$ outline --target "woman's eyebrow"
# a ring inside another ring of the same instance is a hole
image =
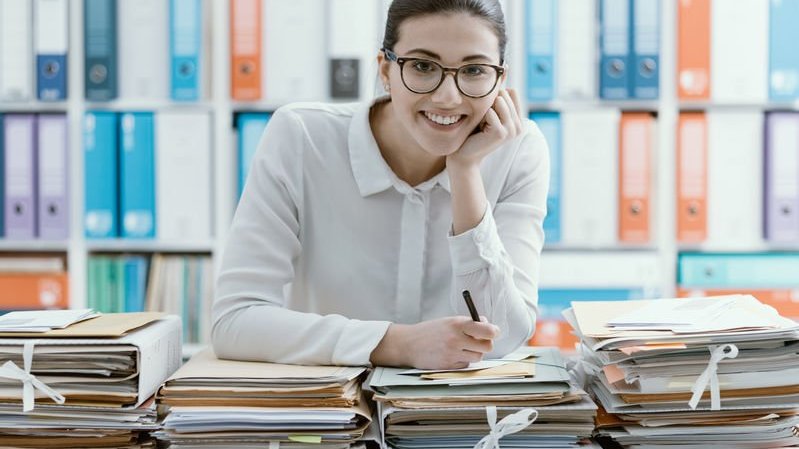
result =
[[[426,49],[421,48],[417,48],[408,51],[407,54],[414,53],[419,53],[424,55],[433,59],[441,60],[441,56],[436,53]],[[492,60],[489,56],[481,54],[473,54],[475,55],[470,55],[463,58],[462,61],[465,62],[476,60]]]

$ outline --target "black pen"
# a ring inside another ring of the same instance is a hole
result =
[[[470,314],[473,321],[480,322],[480,318],[478,314],[469,292],[468,290],[463,290],[462,294],[465,301]]]

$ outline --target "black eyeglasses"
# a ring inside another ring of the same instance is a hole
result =
[[[435,61],[419,58],[409,58],[399,57],[391,50],[384,48],[382,50],[389,61],[395,61],[400,67],[402,81],[406,88],[412,92],[419,94],[425,94],[435,91],[443,82],[447,73],[452,73],[458,90],[464,95],[471,98],[482,98],[491,93],[505,71],[505,67],[488,64],[469,64],[456,68],[444,67]]]

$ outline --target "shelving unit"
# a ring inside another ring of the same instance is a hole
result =
[[[69,132],[70,218],[70,237],[68,241],[22,241],[0,240],[0,253],[21,252],[39,253],[54,252],[66,254],[69,270],[71,306],[84,307],[87,290],[87,262],[90,255],[96,253],[209,253],[218,267],[235,209],[237,182],[237,163],[234,118],[235,113],[253,111],[273,111],[283,104],[270,101],[241,102],[230,99],[229,1],[210,0],[211,26],[211,49],[212,57],[210,97],[197,102],[184,103],[167,100],[140,100],[126,99],[108,102],[89,102],[84,99],[83,0],[70,0],[68,72],[69,92],[68,101],[51,103],[39,101],[0,103],[0,113],[21,112],[61,112],[67,115]],[[208,241],[182,242],[122,239],[92,240],[84,238],[83,215],[84,211],[83,118],[86,111],[94,109],[116,111],[149,111],[190,110],[210,113],[212,122],[212,170],[207,181],[212,185],[212,236]],[[657,116],[657,143],[653,156],[654,176],[653,239],[646,245],[619,245],[579,246],[561,244],[545,246],[545,253],[613,252],[655,254],[659,260],[660,278],[659,293],[663,296],[674,296],[676,288],[676,264],[679,253],[685,251],[726,251],[730,248],[705,245],[683,245],[676,240],[676,134],[679,112],[696,110],[799,110],[799,102],[722,104],[711,102],[687,102],[678,100],[676,92],[676,36],[677,0],[661,0],[660,55],[660,95],[657,101],[606,101],[597,99],[580,101],[559,100],[542,103],[524,103],[525,111],[573,111],[603,109],[650,112]],[[509,85],[523,93],[525,85],[525,0],[504,0],[509,33],[508,62],[510,69]],[[799,251],[799,245],[772,245],[764,242],[746,251]],[[376,41],[375,54],[380,46]],[[385,5],[379,9],[384,14]]]

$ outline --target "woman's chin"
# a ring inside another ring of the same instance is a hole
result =
[[[417,139],[417,141],[425,152],[434,156],[445,157],[458,151],[465,141],[465,138],[455,138],[451,137],[446,139],[438,138]]]

